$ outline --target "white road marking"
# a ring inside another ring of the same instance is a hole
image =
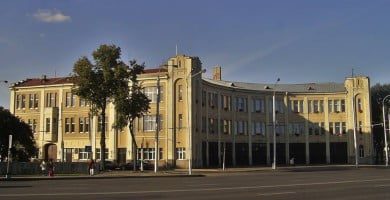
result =
[[[189,184],[191,185],[186,185],[191,187],[198,186],[215,186],[218,184]]]
[[[236,190],[258,189],[267,188],[293,187],[300,186],[326,185],[335,184],[358,183],[368,182],[385,181],[390,181],[388,177],[387,179],[369,179],[357,180],[337,181],[321,182],[305,183],[289,184],[273,185],[251,186],[232,187],[210,188],[199,188],[183,189],[163,190],[159,190],[129,191],[107,192],[91,192],[69,193],[40,193],[18,194],[0,194],[0,197],[14,197],[35,196],[65,196],[88,195],[110,195],[133,194],[137,194],[160,193],[165,193],[188,192],[192,192],[213,191]]]
[[[257,196],[268,196],[279,195],[290,194],[294,194],[297,192],[280,192],[278,193],[265,193],[257,194]]]

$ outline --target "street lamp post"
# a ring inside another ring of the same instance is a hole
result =
[[[355,104],[356,96],[360,93],[354,94],[354,88],[352,92],[353,96],[352,97],[352,103],[353,125],[354,142],[355,158],[355,166],[357,169],[359,165],[358,158],[357,142],[356,127],[356,111]]]
[[[187,152],[188,158],[188,174],[191,175],[192,173],[192,127],[189,126],[190,122],[190,118],[191,114],[190,115],[190,110],[192,107],[190,108],[191,105],[189,104],[188,79],[191,78],[192,78],[198,75],[206,72],[206,69],[203,69],[194,74],[192,74],[192,71],[187,75],[186,80],[186,84],[187,108],[187,114],[188,112],[187,121],[188,139],[188,154]],[[192,80],[191,83],[192,85]]]
[[[273,118],[273,158],[272,169],[275,170],[276,168],[276,116],[275,103],[276,87],[277,84],[280,80],[280,78],[278,78],[274,85],[273,90],[273,112],[272,110]]]
[[[382,101],[382,105],[383,119],[384,135],[385,149],[384,147],[385,153],[385,166],[388,167],[388,147],[387,136],[386,129],[385,110],[385,102],[386,98],[390,97],[390,95],[388,95],[384,97]]]

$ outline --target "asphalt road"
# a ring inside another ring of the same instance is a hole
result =
[[[105,179],[63,180],[17,181],[0,181],[0,200],[11,199],[78,199],[150,199],[230,199],[295,199],[299,200],[308,199],[320,200],[325,199],[341,199],[345,200],[372,199],[390,199],[390,169],[378,169],[370,168],[364,169],[337,168],[333,169],[309,170],[302,169],[272,172],[246,172],[221,174],[211,173],[204,177],[172,177]]]

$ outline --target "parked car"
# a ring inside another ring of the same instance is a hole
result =
[[[119,168],[122,170],[133,170],[133,162],[129,162],[127,163],[126,163],[119,165]],[[143,169],[145,170],[149,170],[154,169],[154,164],[153,162],[149,162],[144,160],[143,163]],[[139,170],[140,170],[141,166],[141,161],[138,160],[136,164],[136,169]]]

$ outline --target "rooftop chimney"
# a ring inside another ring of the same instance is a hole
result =
[[[213,70],[213,80],[221,80],[221,66],[218,66],[218,65],[214,67]]]

